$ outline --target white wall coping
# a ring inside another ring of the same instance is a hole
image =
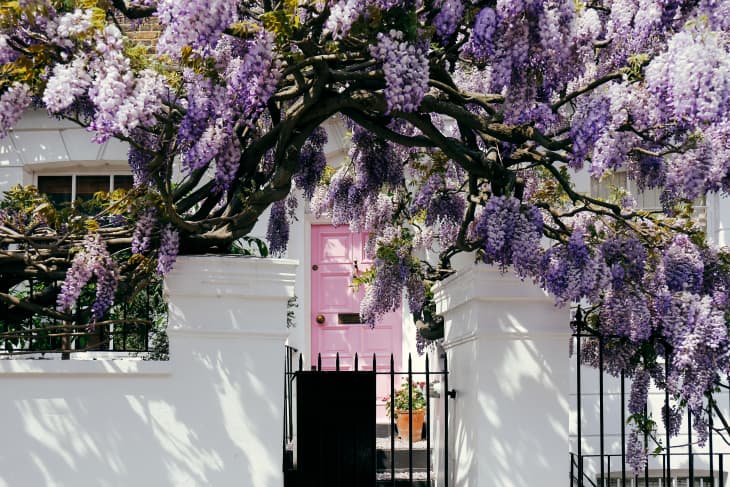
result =
[[[469,301],[494,302],[544,302],[554,304],[554,299],[549,294],[538,286],[516,276],[512,271],[502,272],[499,267],[480,263],[460,271],[440,282],[434,286],[434,300],[439,308],[446,306],[449,310],[453,310]],[[485,294],[485,290],[489,290],[489,294]]]
[[[179,336],[188,336],[203,339],[217,339],[224,338],[246,340],[246,339],[255,338],[259,340],[264,340],[285,341],[290,334],[288,330],[283,332],[271,332],[259,330],[234,330],[223,328],[188,328],[174,327],[167,330],[168,336],[172,335]]]
[[[298,261],[289,259],[279,259],[232,255],[188,255],[179,256],[172,270],[165,280],[165,296],[175,295],[181,297],[252,297],[263,299],[276,300],[293,296]]]
[[[474,331],[451,338],[444,339],[442,347],[447,350],[461,346],[477,340],[484,339],[494,341],[498,340],[507,341],[528,341],[550,339],[563,340],[571,336],[572,333],[567,326],[565,332],[545,331],[532,331],[510,330],[496,331],[476,332]]]
[[[0,376],[17,376],[45,378],[51,376],[102,376],[115,377],[136,376],[168,376],[172,374],[174,364],[169,361],[150,361],[123,359],[115,360],[0,360]]]

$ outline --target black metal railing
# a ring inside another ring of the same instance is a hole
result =
[[[377,357],[374,353],[371,360],[364,368],[358,353],[354,355],[352,362],[347,364],[347,370],[342,370],[340,356],[336,353],[334,369],[323,369],[321,353],[316,361],[308,372],[360,372],[366,370],[373,371],[378,376],[389,376],[389,398],[393,402],[396,395],[396,376],[403,378],[404,384],[415,384],[414,380],[423,378],[425,383],[423,390],[425,401],[424,436],[426,456],[425,463],[425,479],[426,485],[432,486],[433,467],[431,455],[434,440],[432,400],[439,399],[443,401],[443,420],[440,445],[443,449],[443,486],[448,487],[449,483],[448,400],[456,397],[456,391],[448,389],[448,363],[446,354],[441,354],[442,368],[438,370],[433,369],[426,355],[424,371],[414,371],[412,358],[409,353],[406,371],[401,371],[396,368],[395,359],[392,353],[386,371],[378,366]],[[284,471],[295,468],[291,459],[295,456],[293,450],[297,448],[294,430],[296,426],[294,410],[296,402],[293,385],[299,372],[305,372],[303,355],[293,348],[287,346],[285,368],[284,453]],[[408,452],[407,479],[396,478],[396,434],[397,428],[395,416],[391,411],[389,427],[389,447],[390,461],[388,467],[389,471],[379,478],[378,485],[403,485],[402,481],[414,486],[417,479],[414,470],[414,445],[413,434],[407,434]],[[413,431],[413,388],[408,386],[408,426],[409,432]],[[439,391],[433,387],[436,383],[443,386]],[[405,470],[402,466],[398,470]]]
[[[297,349],[287,345],[285,348],[285,373],[284,396],[284,418],[283,441],[283,459],[284,463],[283,467],[285,472],[293,465],[292,451],[292,444],[294,432],[294,371],[295,364],[301,360],[301,355]]]
[[[718,391],[726,388],[730,405],[730,386],[718,383],[716,391],[708,391],[706,409],[709,425],[709,434],[705,448],[700,449],[693,439],[693,420],[691,412],[687,411],[683,423],[686,427],[686,440],[680,442],[675,437],[673,445],[668,420],[661,434],[657,426],[655,437],[651,438],[644,432],[643,447],[649,454],[643,472],[634,472],[627,462],[627,387],[630,377],[623,371],[609,375],[604,368],[604,342],[614,337],[599,336],[585,331],[579,314],[574,322],[573,345],[576,377],[575,400],[576,425],[575,450],[570,452],[570,487],[730,487],[726,475],[727,457],[730,453],[730,446],[725,418],[730,416],[721,410]],[[584,344],[589,340],[594,342],[592,365],[597,364],[597,391],[586,393],[583,389]],[[586,413],[598,414],[598,434],[586,435],[583,426]],[[670,394],[665,390],[661,398],[664,412],[670,410]],[[605,380],[607,375],[617,382],[617,390],[606,391]],[[607,435],[605,427],[609,425],[619,425],[619,434]],[[587,454],[584,450],[584,440],[599,441]],[[585,404],[588,397],[593,397],[592,409],[588,410]],[[663,373],[668,374],[670,362],[665,360]],[[617,406],[607,408],[606,401],[618,402]],[[651,414],[645,405],[644,418],[650,418]],[[718,439],[724,444],[724,448],[718,450]],[[724,428],[715,428],[721,421]]]
[[[657,465],[653,468],[646,468],[644,472],[637,474],[628,469],[622,468],[622,458],[620,454],[610,454],[604,455],[603,459],[607,466],[604,479],[603,486],[608,487],[687,487],[691,486],[700,487],[727,487],[727,483],[725,465],[728,458],[728,453],[715,453],[711,456],[707,453],[692,453],[690,460],[687,453],[679,453],[675,452],[670,455],[676,460],[684,457],[688,464],[695,464],[699,460],[705,460],[706,464],[713,463],[712,467],[704,469],[688,468],[670,472],[667,468],[671,456],[664,453],[652,455],[652,461]],[[585,472],[583,476],[583,484],[578,483],[577,472],[580,460],[576,454],[571,453],[571,477],[574,482],[570,484],[584,487],[601,487],[600,477],[593,478]],[[581,456],[584,469],[587,463],[594,461],[600,461],[600,455],[589,455]],[[612,464],[616,470],[612,470]]]
[[[7,301],[0,304],[0,355],[26,356],[40,354],[60,354],[62,358],[68,358],[71,353],[94,352],[149,353],[160,359],[167,358],[167,341],[165,330],[167,319],[167,309],[163,299],[161,282],[152,283],[144,288],[131,301],[123,301],[109,308],[102,318],[93,324],[87,324],[83,318],[91,307],[95,296],[82,295],[75,309],[71,311],[76,321],[64,321],[53,316],[56,309],[55,299],[61,283],[29,279],[15,285],[4,294],[30,304],[27,309],[17,308],[11,310]]]

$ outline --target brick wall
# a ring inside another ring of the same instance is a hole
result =
[[[156,16],[142,20],[141,22],[130,23],[127,19],[120,19],[120,24],[123,30],[129,38],[140,44],[147,46],[150,50],[154,47],[162,29]]]

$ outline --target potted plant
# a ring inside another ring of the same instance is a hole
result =
[[[412,441],[420,441],[422,438],[422,432],[426,409],[426,399],[423,392],[425,386],[425,382],[410,382],[405,378],[403,383],[399,389],[395,391],[393,398],[386,396],[386,411],[395,417],[399,436],[402,440],[410,437]]]

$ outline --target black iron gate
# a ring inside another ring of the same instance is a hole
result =
[[[443,449],[442,459],[448,459],[448,399],[455,396],[455,391],[449,391],[446,356],[442,354],[443,366],[440,370],[432,370],[427,357],[423,371],[414,371],[410,355],[406,371],[397,371],[392,354],[386,367],[379,367],[375,354],[367,364],[362,364],[358,356],[343,371],[337,355],[335,371],[322,370],[321,356],[309,371],[303,369],[303,358],[295,349],[287,348],[284,431],[284,467],[286,487],[316,486],[321,487],[351,487],[397,486],[430,487],[434,486],[432,454],[432,447],[437,434]],[[414,403],[418,407],[419,402],[414,396],[414,391],[423,396],[421,402],[425,402],[425,418],[422,432],[399,435],[394,415],[390,415],[389,424],[376,424],[376,381],[379,376],[387,376],[391,401],[401,390],[401,400],[408,404],[408,422],[401,427],[414,432]],[[438,431],[434,431],[434,406],[438,405],[442,400]],[[443,462],[444,485],[448,487],[448,461]],[[402,377],[402,385],[397,382]]]
[[[301,446],[297,452],[297,466],[295,476],[297,485],[306,486],[336,487],[340,486],[373,487],[376,479],[376,456],[375,441],[376,415],[371,403],[375,394],[375,372],[334,372],[302,371],[297,374],[296,382],[297,398],[297,440]]]
[[[651,438],[646,433],[640,440],[648,455],[643,471],[636,472],[628,465],[627,436],[628,415],[627,404],[631,378],[623,370],[609,374],[604,368],[604,357],[607,341],[614,338],[590,334],[582,319],[579,310],[574,321],[573,347],[575,362],[575,435],[571,444],[569,474],[571,487],[730,487],[730,482],[727,477],[730,457],[730,442],[726,417],[730,408],[730,385],[718,382],[714,391],[708,391],[704,408],[707,414],[709,433],[706,446],[700,448],[695,434],[693,439],[693,418],[689,410],[682,420],[678,437],[672,437],[667,424],[661,430],[662,418],[655,418],[657,428],[655,436]],[[670,403],[669,392],[652,393],[657,403],[662,403],[666,412]],[[598,365],[596,370],[584,366],[586,349],[590,350],[592,366]],[[645,405],[643,415],[648,418],[653,418]],[[668,373],[668,363],[664,362],[665,374]],[[585,427],[592,427],[593,431],[586,433]],[[662,445],[654,451],[656,444]],[[587,385],[592,389],[585,391]]]

